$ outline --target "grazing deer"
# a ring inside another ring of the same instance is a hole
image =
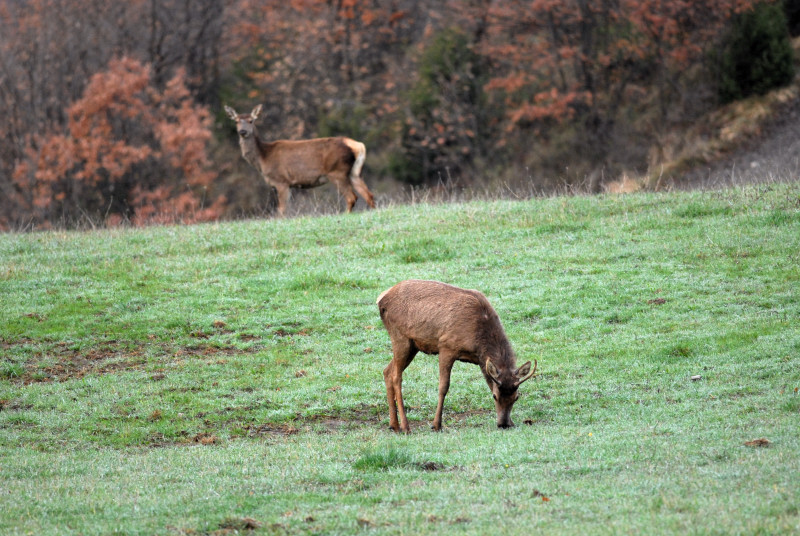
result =
[[[406,280],[399,283],[382,293],[377,301],[381,318],[391,338],[393,358],[384,371],[384,375],[390,411],[390,428],[395,431],[410,432],[404,408],[402,392],[402,374],[418,352],[439,355],[439,380],[438,403],[432,427],[436,431],[441,429],[444,399],[449,389],[451,370],[456,360],[478,364],[494,397],[498,428],[508,428],[514,426],[510,416],[513,405],[519,397],[518,387],[535,374],[536,364],[531,368],[530,360],[517,369],[513,351],[497,314],[483,294],[475,290],[467,290],[436,281]]]
[[[311,188],[324,184],[329,180],[334,183],[347,202],[347,212],[351,211],[357,200],[354,188],[371,208],[375,208],[374,197],[361,177],[361,172],[367,151],[363,143],[344,137],[319,138],[299,141],[280,140],[265,142],[259,138],[255,123],[263,107],[259,104],[248,114],[239,114],[229,106],[224,107],[227,114],[236,123],[242,155],[262,176],[267,183],[276,189],[278,197],[278,213],[284,215],[291,188]]]

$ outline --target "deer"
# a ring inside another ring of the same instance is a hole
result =
[[[346,137],[332,137],[301,140],[279,140],[268,142],[260,138],[255,124],[263,108],[260,103],[248,114],[239,114],[229,106],[224,106],[225,113],[236,123],[242,157],[259,172],[267,184],[275,188],[277,192],[279,216],[284,216],[291,188],[312,188],[325,184],[329,179],[345,199],[349,214],[358,200],[354,188],[370,208],[375,208],[374,197],[361,177],[361,172],[366,156],[366,148],[363,143]]]
[[[444,401],[450,386],[451,370],[456,361],[471,363],[479,366],[494,398],[498,428],[505,429],[514,426],[511,416],[512,407],[519,397],[518,388],[535,374],[538,363],[535,359],[532,369],[530,360],[520,367],[516,367],[516,358],[498,315],[481,291],[464,289],[437,281],[407,280],[399,283],[380,294],[377,300],[380,317],[390,337],[393,357],[383,372],[390,412],[390,428],[396,432],[409,433],[410,429],[405,411],[402,392],[402,374],[418,352],[438,356],[439,366],[438,402],[432,426],[435,431],[441,431]]]

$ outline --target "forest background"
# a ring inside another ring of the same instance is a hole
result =
[[[0,0],[0,226],[0,230],[66,227],[86,222],[110,225],[207,221],[261,215],[272,209],[272,192],[239,155],[234,129],[221,110],[224,102],[243,112],[263,103],[260,132],[267,139],[345,135],[364,141],[369,147],[365,178],[380,193],[407,187],[508,188],[540,193],[562,188],[594,192],[625,174],[646,175],[660,168],[689,141],[682,133],[723,104],[790,83],[794,76],[790,35],[800,35],[800,0],[757,2],[750,0],[267,0],[130,0]]]

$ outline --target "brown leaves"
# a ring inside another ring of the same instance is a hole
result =
[[[768,439],[764,438],[760,438],[752,440],[744,442],[744,446],[754,448],[764,448],[768,447],[771,443]]]
[[[47,212],[63,207],[64,211],[79,210],[91,213],[103,207],[107,214],[112,205],[101,193],[109,189],[134,211],[133,223],[171,222],[177,219],[195,221],[219,217],[221,206],[213,203],[201,210],[205,189],[216,177],[207,154],[207,145],[211,138],[210,111],[194,102],[187,88],[184,69],[179,69],[161,92],[153,83],[150,66],[132,58],[124,56],[110,60],[106,69],[91,76],[82,97],[73,102],[66,111],[68,119],[63,131],[54,125],[49,133],[32,136],[25,151],[26,158],[17,162],[13,176],[15,182],[33,192],[33,205]],[[143,165],[149,168],[149,173],[138,175]]]
[[[486,89],[504,98],[508,109],[509,129],[521,124],[567,119],[585,105],[596,108],[598,114],[611,116],[614,112],[613,102],[624,92],[632,79],[642,78],[647,71],[667,73],[684,69],[704,53],[704,43],[712,43],[722,31],[727,17],[734,9],[746,8],[756,2],[749,0],[721,0],[713,3],[670,0],[629,0],[613,3],[590,0],[586,2],[558,2],[543,0],[532,1],[522,10],[515,1],[501,0],[493,3],[488,10],[487,38],[481,44],[483,54],[493,60],[494,68]],[[562,96],[542,98],[551,88]],[[605,39],[596,39],[598,32],[607,35]],[[663,87],[656,90],[668,91]]]
[[[210,445],[215,444],[220,442],[220,439],[215,435],[203,432],[197,434],[192,438],[192,442],[201,444],[202,445]]]
[[[543,502],[549,502],[550,498],[545,494],[539,490],[538,489],[534,489],[531,495],[532,497],[537,498],[541,498],[542,503]]]

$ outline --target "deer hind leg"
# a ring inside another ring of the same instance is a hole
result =
[[[395,431],[399,431],[407,433],[410,431],[405,411],[402,393],[402,374],[411,362],[418,351],[408,339],[392,340],[393,357],[390,363],[384,370],[384,376],[390,413],[390,428]]]
[[[347,206],[347,213],[351,212],[353,207],[356,203],[357,197],[349,180],[347,174],[340,172],[329,173],[328,177],[332,183],[334,183],[340,193],[345,199]]]
[[[353,186],[358,193],[367,204],[371,208],[375,208],[374,196],[368,188],[366,184],[360,176],[355,176],[351,174],[351,182]]]
[[[355,140],[348,138],[344,138],[344,142],[351,150],[355,158],[349,174],[350,182],[358,193],[364,200],[370,208],[375,208],[374,197],[366,185],[361,177],[361,173],[366,157],[366,148],[364,144]]]
[[[366,148],[364,144],[347,138],[345,142],[353,152],[355,160],[351,169],[349,177],[351,183],[358,193],[370,208],[375,208],[374,197],[361,177],[361,173],[364,163],[366,155]]]

